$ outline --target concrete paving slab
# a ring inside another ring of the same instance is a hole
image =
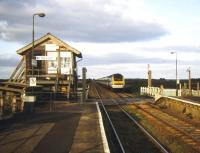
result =
[[[27,153],[32,152],[34,148],[39,142],[46,134],[46,133],[50,131],[54,124],[52,123],[43,123],[45,124],[35,125],[34,125],[21,131],[17,130],[18,131],[13,131],[9,133],[8,132],[2,133],[1,132],[2,137],[4,134],[4,138],[0,140],[0,153],[10,153],[14,152],[19,153]]]
[[[19,153],[31,153],[38,144],[39,142],[40,144],[41,139],[43,139],[46,134],[53,128],[54,124],[55,123],[46,123],[42,125],[41,125],[36,132],[32,134],[31,138],[27,140],[24,144],[20,145],[22,146],[18,148],[20,149],[16,149],[16,151],[14,152]]]
[[[91,103],[89,104],[83,104],[83,108],[84,112],[81,117],[75,135],[73,142],[72,149],[71,147],[70,153],[103,153],[104,151],[103,146],[100,129],[98,115],[97,109],[95,103]]]
[[[84,104],[80,104],[58,103],[60,104],[55,104],[52,112],[46,111],[38,111],[35,113],[27,115],[26,114],[22,114],[2,123],[0,129],[0,153],[59,153],[68,153],[66,152],[75,153],[83,152],[86,153],[100,153],[104,152],[103,147],[99,122],[99,118],[97,110],[95,103]]]
[[[0,123],[0,153],[47,153],[45,152],[52,153],[66,153],[70,150],[78,123],[82,113],[82,107],[78,104],[74,104],[60,103],[54,105],[53,111],[36,111],[36,113],[28,114],[18,114],[12,118],[8,120],[2,121]]]

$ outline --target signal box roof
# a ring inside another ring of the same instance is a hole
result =
[[[43,44],[45,44],[45,41],[47,45],[49,40],[50,40],[57,43],[58,45],[59,43],[59,47],[66,48],[67,51],[70,51],[74,53],[77,57],[82,58],[82,56],[81,52],[72,47],[66,43],[50,33],[47,33],[47,34],[40,38],[34,41],[34,46],[36,49],[36,46]],[[18,54],[23,55],[28,51],[30,51],[32,48],[32,42],[30,43],[24,47],[18,50],[17,51]]]

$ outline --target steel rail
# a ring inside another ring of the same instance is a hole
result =
[[[114,131],[114,133],[120,146],[122,152],[125,153],[125,150],[118,135],[114,126],[112,122],[106,109],[104,105],[101,97],[98,90],[97,89],[95,85],[95,89],[98,96],[100,100],[100,102],[105,113],[108,119],[113,131]]]
[[[135,122],[136,126],[137,124],[138,126],[152,141],[156,146],[160,148],[162,152],[167,153],[169,152],[150,134],[132,117],[125,109],[120,106],[120,105],[116,100],[112,99],[113,102],[117,105],[118,105],[119,109],[120,107],[122,111],[134,122]],[[166,124],[171,127],[177,131],[178,131],[184,135],[185,135],[193,140],[194,142],[199,143],[199,141],[195,138],[187,133],[181,129],[175,126],[170,124],[165,121],[162,120],[156,116],[149,112],[148,112],[142,108],[141,108],[138,106],[134,104],[136,107],[142,110],[147,113],[153,117],[157,119],[163,123]],[[121,98],[123,99],[123,96],[120,94],[114,93],[117,95]],[[125,97],[124,99],[126,100]],[[125,93],[124,95],[126,95]]]
[[[170,152],[166,150],[168,149],[164,149],[166,148],[162,146],[163,145],[159,143],[147,130],[134,119],[129,113],[116,102],[116,100],[112,99],[112,100],[122,111],[126,116],[136,124],[145,135],[149,138],[151,142],[153,142],[156,146],[157,147],[161,150],[161,152],[165,153],[169,153]]]
[[[171,127],[177,131],[193,140],[195,142],[199,144],[199,140],[192,136],[188,133],[181,129],[181,127],[178,127],[166,121],[165,121],[151,113],[135,104],[132,104],[141,110],[155,118],[161,122]],[[115,104],[116,102],[120,108],[121,107],[127,114],[130,114],[126,111],[124,110],[126,109],[122,108],[115,100]],[[151,105],[150,105],[151,107],[153,106]],[[119,96],[121,97],[120,94]],[[164,113],[166,113],[165,111]]]
[[[163,123],[171,127],[177,131],[179,131],[179,132],[193,140],[195,142],[200,144],[200,143],[199,139],[196,138],[191,135],[187,132],[186,132],[179,127],[176,126],[171,123],[164,120],[163,120],[157,116],[150,112],[140,107],[135,105],[136,107],[140,109],[144,112],[150,115],[158,120]]]

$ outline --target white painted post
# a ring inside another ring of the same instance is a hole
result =
[[[178,96],[182,96],[182,86],[180,82],[179,87],[179,91]]]

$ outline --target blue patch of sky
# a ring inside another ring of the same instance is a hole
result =
[[[9,42],[8,40],[8,42],[1,40],[0,41],[0,47],[1,45],[0,50],[0,54],[14,54],[17,52],[15,51],[19,49],[24,46],[16,42]]]
[[[158,17],[168,21],[174,25],[176,27],[173,29],[171,29],[170,34],[178,36],[179,38],[183,37],[187,37],[187,38],[192,40],[195,43],[199,43],[200,35],[200,27],[199,29],[200,23],[200,1],[198,0],[145,0],[144,3],[145,10]]]

